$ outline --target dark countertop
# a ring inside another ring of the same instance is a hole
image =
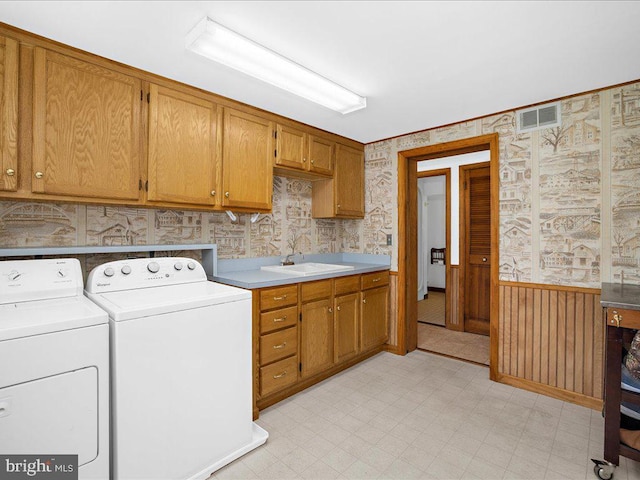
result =
[[[640,285],[609,283],[603,283],[601,287],[601,306],[609,308],[618,308],[632,310],[640,310]]]

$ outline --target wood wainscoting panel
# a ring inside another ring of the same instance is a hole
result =
[[[603,367],[604,327],[599,289],[595,289],[509,282],[500,282],[499,347],[499,359],[498,366],[500,374],[526,381],[530,385],[541,384],[540,391],[549,394],[549,387],[562,390],[558,395],[566,398],[568,394],[574,394],[576,398],[601,400],[603,395]]]
[[[464,331],[464,327],[461,321],[459,313],[459,291],[460,271],[458,265],[451,265],[449,269],[448,290],[448,302],[449,302],[446,316],[447,322],[446,327],[452,329],[462,331]]]

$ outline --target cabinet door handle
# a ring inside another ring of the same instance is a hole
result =
[[[367,303],[365,298],[364,300],[363,298],[363,303],[367,304],[365,303]]]
[[[331,307],[329,307],[328,310],[329,313],[333,313],[333,308]]]
[[[339,306],[337,306],[337,310],[340,311],[341,311],[341,307]]]
[[[14,176],[15,174],[15,170],[10,168],[9,167],[6,171],[6,175],[9,176]]]
[[[277,318],[274,318],[273,321],[274,322],[276,323],[285,321],[287,317],[286,318],[286,314],[285,316]]]
[[[274,295],[273,300],[276,301],[285,300],[287,297],[286,293],[285,295],[279,297],[275,297]]]
[[[284,343],[277,345],[273,345],[273,348],[276,349],[281,349],[286,347],[286,342],[282,342]]]
[[[314,164],[314,160],[312,158],[311,163],[312,164]]]
[[[225,197],[228,198],[229,198],[229,192],[225,192]]]
[[[276,379],[284,377],[287,373],[287,371],[285,371],[279,374],[273,375],[273,379]]]
[[[304,164],[305,162],[306,164],[306,159],[304,156],[302,160]]]
[[[216,195],[216,191],[214,190],[211,191],[211,196],[215,196]]]
[[[38,172],[35,173],[35,178],[40,179],[42,179],[44,175],[43,173],[38,171]]]

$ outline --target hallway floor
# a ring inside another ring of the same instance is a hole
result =
[[[418,348],[424,350],[466,360],[489,366],[490,344],[489,336],[451,330],[444,327],[428,324],[418,323],[418,340],[417,344]]]
[[[263,411],[257,423],[269,432],[270,437],[266,444],[218,471],[209,480],[244,479],[470,479],[596,480],[590,458],[602,459],[603,453],[603,419],[600,412],[490,381],[487,368],[415,350],[403,357],[384,352]],[[621,465],[615,472],[614,480],[640,480],[640,464],[621,457]]]

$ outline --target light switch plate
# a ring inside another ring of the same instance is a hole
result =
[[[391,244],[392,246],[392,234],[387,234],[386,239],[386,245],[390,246]]]

